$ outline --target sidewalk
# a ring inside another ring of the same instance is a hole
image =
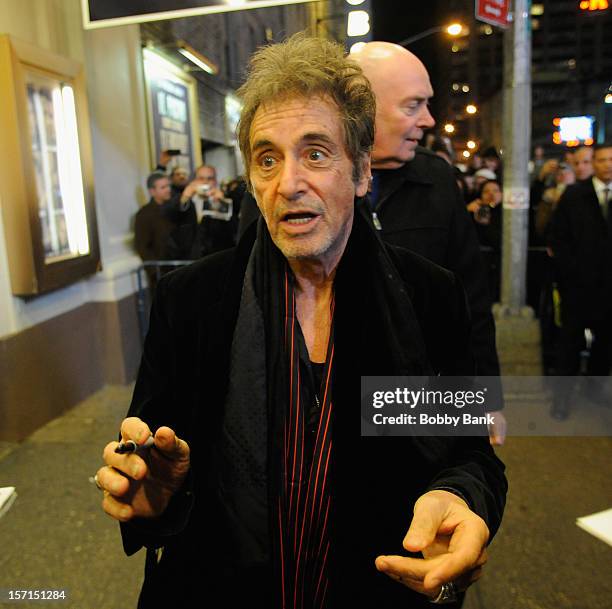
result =
[[[16,602],[0,604],[15,609],[27,607],[60,607],[64,609],[130,609],[136,606],[144,562],[143,551],[129,558],[123,552],[117,523],[105,514],[100,507],[102,495],[88,480],[102,464],[101,456],[104,445],[116,437],[119,425],[127,410],[131,388],[107,387],[65,414],[40,429],[18,446],[0,445],[0,486],[15,486],[18,494],[17,500],[0,521],[0,588],[37,589],[68,589],[68,600],[61,602]]]
[[[20,445],[0,445],[0,486],[17,486],[18,500],[0,521],[0,588],[40,589],[45,588],[68,588],[69,600],[62,602],[4,604],[10,608],[59,606],[64,609],[135,609],[145,557],[143,551],[128,559],[123,553],[117,524],[100,510],[101,495],[88,480],[102,463],[101,454],[104,445],[114,437],[128,406],[132,387],[107,387],[58,419],[47,424]],[[492,544],[485,577],[469,591],[464,609],[610,609],[612,605],[612,548],[575,526],[575,518],[612,507],[612,438],[510,438],[499,454],[506,464],[510,487],[505,517],[500,532]],[[543,402],[533,407],[547,413],[549,405]]]

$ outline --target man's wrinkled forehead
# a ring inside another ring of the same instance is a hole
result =
[[[271,100],[262,102],[258,107],[255,113],[251,124],[249,136],[249,145],[251,152],[253,152],[269,143],[266,139],[262,139],[257,132],[263,120],[267,123],[272,120],[281,121],[291,113],[292,109],[311,106],[317,102],[323,102],[329,109],[329,116],[341,126],[342,120],[340,110],[337,104],[329,95],[321,94],[314,94],[308,95],[297,94],[293,95],[288,95],[280,100]],[[325,134],[322,129],[303,134],[303,137],[311,140],[319,138],[325,138],[330,139],[329,135]]]

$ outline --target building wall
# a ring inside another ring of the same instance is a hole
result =
[[[132,217],[146,200],[145,181],[155,161],[149,158],[141,47],[141,27],[136,25],[83,31],[80,0],[0,0],[0,31],[85,64],[93,154],[95,198],[102,270],[89,278],[49,294],[27,300],[12,296],[4,230],[0,214],[0,440],[19,440],[50,419],[60,414],[106,383],[126,383],[134,378],[140,351],[135,295],[137,285],[134,271],[140,263],[133,250]],[[276,40],[312,24],[313,8],[301,5],[155,23],[148,26],[157,40],[184,38],[221,66],[219,77],[199,76],[200,127],[204,140],[221,146],[211,151],[209,162],[219,165],[219,179],[236,176],[241,166],[225,130],[224,96],[241,84],[251,51],[268,40]]]
[[[244,80],[250,56],[258,47],[271,42],[277,42],[298,31],[315,32],[317,10],[326,2],[319,2],[312,5],[304,4],[205,15],[182,19],[141,24],[141,34],[143,42],[164,49],[174,63],[182,60],[171,50],[178,40],[184,41],[218,66],[219,72],[213,76],[202,71],[191,72],[196,79],[199,106],[198,110],[200,134],[204,144],[204,161],[216,166],[219,179],[233,178],[240,174],[242,169],[231,133],[227,131],[225,109],[226,95],[234,93]]]
[[[139,26],[127,26],[87,32],[82,31],[80,0],[0,0],[0,31],[85,64],[93,149],[96,209],[101,250],[102,271],[92,277],[55,292],[27,300],[13,296],[11,292],[4,229],[0,220],[0,439],[17,440],[106,383],[131,381],[138,359],[138,332],[134,293],[136,286],[134,271],[139,262],[131,247],[130,219],[146,197],[142,186],[149,171],[140,48]]]

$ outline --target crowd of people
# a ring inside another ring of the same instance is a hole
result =
[[[241,200],[245,190],[244,179],[238,178],[219,185],[215,167],[205,164],[196,168],[192,181],[187,169],[174,164],[168,171],[172,158],[168,151],[162,151],[157,168],[147,179],[147,187],[150,198],[148,203],[136,213],[134,224],[135,248],[143,262],[152,263],[147,268],[150,285],[154,288],[160,275],[173,267],[163,265],[163,261],[192,261],[235,245],[236,241]]]
[[[110,442],[95,478],[107,513],[120,521],[126,553],[147,547],[145,578],[138,606],[143,609],[169,603],[194,608],[202,603],[202,591],[228,609],[250,605],[318,609],[352,605],[425,608],[434,603],[460,608],[464,591],[481,576],[489,543],[500,525],[507,487],[503,466],[491,447],[503,443],[506,435],[489,280],[480,247],[500,252],[502,216],[502,161],[494,148],[472,156],[471,168],[457,169],[445,140],[434,140],[429,149],[418,144],[435,123],[427,104],[433,93],[426,66],[404,47],[384,42],[370,42],[346,57],[341,45],[300,35],[257,51],[240,94],[244,104],[237,133],[246,177],[221,190],[214,167],[201,165],[192,179],[165,154],[146,183],[152,200],[136,214],[136,245],[143,260],[198,259],[194,264],[163,277],[157,285],[143,357],[129,412],[121,427],[121,444]],[[594,374],[609,372],[612,289],[610,263],[612,145],[578,150],[560,163],[546,161],[540,153],[533,161],[532,214],[557,266],[564,312],[558,370],[564,375],[575,371],[575,350],[587,325],[596,336],[591,361]],[[487,406],[488,436],[413,436],[370,442],[359,437],[355,412],[360,375],[487,377],[495,379]],[[568,415],[560,390],[552,412],[558,419]],[[601,400],[600,387],[590,385],[591,396]],[[587,155],[592,154],[593,178],[588,175]]]
[[[591,401],[607,407],[611,402],[601,378],[609,375],[612,362],[612,214],[608,209],[612,198],[612,142],[598,145],[569,148],[548,159],[543,146],[536,146],[529,165],[530,175],[528,285],[528,302],[536,311],[542,323],[543,361],[547,374],[562,377],[556,384],[551,414],[555,419],[564,420],[569,416],[571,404],[578,388],[572,379],[581,372],[581,355],[586,354],[582,392]],[[471,156],[468,164],[454,164],[454,154],[447,137],[430,137],[428,147],[452,166],[456,180],[474,224],[481,249],[486,261],[493,301],[499,300],[503,201],[502,184],[503,164],[497,151],[491,147]]]

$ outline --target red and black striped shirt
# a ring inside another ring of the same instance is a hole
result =
[[[297,318],[295,296],[289,277],[285,277],[285,351],[289,359],[290,385],[283,434],[282,482],[278,502],[278,520],[280,545],[282,609],[322,609],[326,603],[330,541],[329,519],[331,498],[329,472],[332,452],[331,429],[331,373],[333,362],[333,328],[330,336],[326,360],[317,383],[316,363],[313,370]],[[333,321],[333,300],[330,313]]]

